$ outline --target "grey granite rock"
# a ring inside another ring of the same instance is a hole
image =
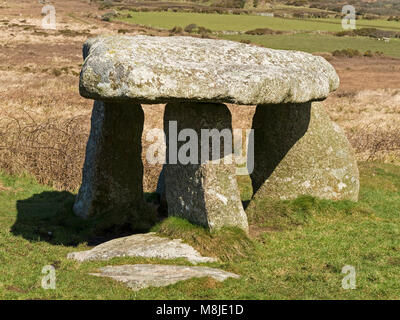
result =
[[[102,216],[102,223],[105,228],[108,220],[110,225],[122,225],[126,223],[136,223],[137,228],[146,220],[142,186],[143,168],[141,157],[141,139],[144,117],[141,105],[130,102],[110,103],[104,103],[96,101],[93,108],[91,122],[91,130],[86,150],[82,184],[73,207],[75,214],[85,218],[97,216]]]
[[[107,266],[100,269],[98,273],[92,273],[91,275],[103,277],[109,277],[113,279],[124,283],[130,288],[134,290],[139,290],[150,286],[157,287],[165,286],[193,278],[210,277],[218,281],[223,281],[229,278],[240,278],[236,274],[213,268],[196,266],[157,265],[153,264],[137,264],[135,265]]]
[[[246,105],[258,105],[253,124],[255,139],[255,167],[252,175],[254,197],[292,198],[304,193],[331,199],[346,199],[357,200],[359,184],[357,167],[351,147],[343,133],[317,104],[312,106],[310,102],[324,99],[339,86],[339,79],[333,67],[324,58],[303,52],[275,50],[229,41],[188,37],[112,36],[101,36],[87,40],[83,48],[84,62],[80,78],[80,92],[83,97],[104,101],[93,111],[91,136],[88,145],[82,185],[73,210],[79,215],[87,216],[112,213],[113,223],[134,216],[138,223],[147,217],[140,209],[142,201],[141,181],[143,170],[140,158],[140,135],[143,125],[143,114],[139,103],[167,103],[164,124],[174,121],[178,123],[178,132],[188,128],[201,137],[201,129],[231,129],[231,115],[222,101]],[[169,215],[178,216],[211,229],[233,226],[248,230],[247,218],[242,206],[235,176],[235,165],[224,161],[230,156],[221,149],[223,153],[195,164],[184,162],[171,163],[170,158],[164,168],[158,189],[163,204],[166,198]],[[172,148],[167,137],[167,155]],[[178,149],[186,144],[182,139],[178,144]],[[199,144],[199,151],[205,146]]]
[[[199,103],[168,103],[165,109],[164,120],[164,128],[167,140],[167,162],[164,166],[165,176],[165,190],[169,215],[184,218],[196,224],[202,225],[212,230],[220,229],[225,226],[233,226],[248,231],[248,221],[242,205],[235,175],[236,169],[232,152],[232,132],[231,115],[228,108],[223,104]],[[176,132],[183,133],[188,127],[194,135],[195,140],[191,137],[179,137],[176,149],[172,142],[176,143]],[[173,128],[174,122],[176,127],[175,133],[171,132]],[[184,149],[191,145],[193,149]],[[218,151],[218,141],[221,146]],[[209,132],[209,136],[204,133]]]
[[[67,257],[81,262],[95,260],[108,260],[117,257],[137,257],[152,258],[169,259],[184,258],[193,263],[213,262],[218,260],[216,258],[204,257],[191,246],[183,243],[181,239],[170,239],[158,236],[154,233],[148,233],[144,234],[138,234],[109,241],[99,245],[90,250],[69,253]]]
[[[336,123],[332,122],[321,103],[315,103],[276,105],[258,105],[253,120],[255,157],[254,162],[254,170],[251,176],[254,194],[254,198],[292,199],[304,194],[335,200],[358,200],[359,186],[359,174],[354,152],[343,131]]]
[[[119,100],[126,99],[141,103],[158,103],[182,101],[229,102],[239,104],[297,103],[323,99],[339,86],[339,79],[333,67],[324,58],[306,53],[294,51],[274,50],[230,41],[177,36],[171,37],[138,36],[105,36],[89,39],[83,49],[85,59],[80,78],[80,92],[83,97],[100,100]]]

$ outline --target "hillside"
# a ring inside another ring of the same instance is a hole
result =
[[[280,0],[276,1],[287,5],[301,6],[326,10],[338,12],[341,12],[343,6],[348,4],[353,5],[356,9],[357,14],[363,15],[365,14],[378,15],[391,16],[400,14],[400,2],[397,0],[331,0]]]
[[[208,8],[216,9],[220,8],[241,9],[255,11],[262,11],[267,10],[279,14],[284,14],[303,13],[307,14],[316,13],[325,13],[326,15],[341,14],[343,5],[353,5],[356,9],[356,15],[367,15],[371,19],[377,18],[377,16],[382,16],[393,17],[400,16],[400,2],[397,0],[307,0],[212,0],[208,1],[204,0],[196,0],[184,1],[180,0],[172,1],[155,1],[123,0],[115,1],[107,0],[98,0],[97,3],[104,7],[110,8],[114,6],[127,6],[140,9],[143,8],[155,9],[168,8],[174,10],[187,10],[192,9],[198,11],[208,12]]]

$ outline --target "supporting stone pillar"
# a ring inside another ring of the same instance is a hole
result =
[[[359,189],[359,175],[354,153],[342,129],[331,120],[321,104],[308,102],[301,104],[258,105],[253,119],[254,139],[254,169],[251,175],[254,198],[262,198],[291,199],[303,194],[307,194],[322,198],[337,200],[346,199],[357,201]]]
[[[164,119],[164,128],[167,140],[167,163],[164,167],[165,173],[165,187],[168,206],[168,215],[177,216],[211,229],[218,229],[225,226],[236,226],[248,232],[247,217],[243,209],[235,176],[235,166],[232,154],[232,132],[231,115],[228,108],[223,104],[186,102],[188,103],[168,103],[165,110]],[[212,152],[217,145],[220,141],[220,152]],[[214,139],[208,137],[208,133]],[[224,134],[224,139],[220,138]]]
[[[141,157],[141,141],[144,119],[144,114],[140,104],[128,102],[120,102],[106,103],[95,101],[92,114],[90,136],[87,144],[85,161],[83,171],[83,180],[73,208],[75,213],[82,217],[100,217],[114,225],[123,224],[127,222],[140,224],[140,221],[146,219],[140,211],[143,206],[143,191],[142,187],[143,167]]]

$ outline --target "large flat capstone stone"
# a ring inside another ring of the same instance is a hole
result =
[[[77,252],[69,253],[67,257],[81,262],[95,260],[108,260],[117,257],[139,257],[150,258],[171,259],[184,258],[193,263],[215,262],[218,259],[209,257],[204,257],[190,245],[183,243],[181,239],[170,239],[157,236],[155,233],[147,233],[145,234],[138,234],[112,240],[99,245],[90,250]]]
[[[240,278],[236,274],[213,268],[208,267],[192,266],[160,265],[148,264],[138,264],[134,265],[108,266],[99,269],[100,273],[92,273],[91,275],[111,278],[124,283],[130,288],[134,290],[139,290],[151,286],[158,287],[165,286],[193,278],[210,277],[218,281],[223,281],[229,278]]]
[[[156,37],[139,35],[137,36],[103,36],[90,39],[85,43],[83,51],[85,60],[80,77],[80,92],[83,97],[99,100],[130,100],[140,103],[158,103],[184,101],[227,102],[246,105],[259,104],[298,103],[324,99],[339,86],[339,79],[332,65],[323,58],[302,52],[269,49],[225,40],[204,39],[189,37]]]

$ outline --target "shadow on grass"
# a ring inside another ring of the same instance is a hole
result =
[[[151,223],[138,229],[132,228],[132,224],[128,223],[119,223],[118,225],[106,226],[98,219],[85,219],[75,216],[72,209],[74,203],[75,195],[66,191],[47,191],[39,194],[35,194],[29,198],[17,201],[16,205],[17,209],[17,219],[11,229],[13,234],[32,241],[44,241],[57,245],[76,246],[82,243],[86,243],[92,246],[116,238],[139,233],[148,232],[155,224],[161,220],[161,216],[157,215],[155,220]],[[156,205],[152,196],[144,195],[150,209],[156,211]]]

